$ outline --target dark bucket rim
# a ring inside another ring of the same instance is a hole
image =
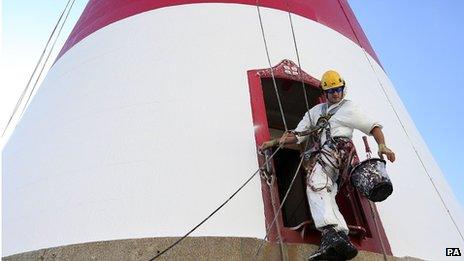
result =
[[[357,168],[366,162],[373,161],[378,161],[383,162],[386,167],[386,161],[382,159],[378,158],[369,158],[371,159],[367,159],[360,162],[353,167],[350,172],[350,175],[354,173]]]

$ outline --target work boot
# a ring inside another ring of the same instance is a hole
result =
[[[315,260],[322,260],[339,261],[344,260],[337,252],[338,245],[344,244],[344,240],[336,231],[333,226],[328,226],[322,229],[321,243],[318,250],[311,255],[308,260],[310,261]]]
[[[354,258],[357,254],[357,250],[355,246],[350,242],[348,236],[343,232],[337,232],[333,226],[328,226],[323,229],[322,233],[321,244],[318,250],[309,257],[309,260],[328,260],[333,261],[348,260]]]
[[[337,232],[340,236],[345,242],[344,244],[340,244],[340,246],[336,249],[338,254],[346,260],[352,259],[353,258],[357,255],[358,251],[356,247],[351,243],[347,234],[342,231]]]

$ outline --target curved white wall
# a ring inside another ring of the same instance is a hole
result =
[[[197,4],[164,8],[140,14],[114,23],[92,34],[71,49],[54,65],[4,150],[3,185],[3,247],[4,255],[30,250],[73,243],[122,238],[178,236],[189,230],[223,201],[258,168],[256,155],[246,70],[268,67],[258,22],[256,7],[231,4]],[[394,254],[436,259],[443,257],[444,248],[458,245],[462,242],[441,203],[411,145],[415,145],[462,230],[464,217],[461,209],[384,72],[373,59],[369,62],[360,47],[331,29],[305,18],[293,16],[303,70],[318,78],[326,69],[336,69],[343,74],[350,89],[348,96],[375,117],[383,122],[388,144],[397,154],[397,163],[387,165],[395,190],[391,198],[377,205]],[[193,235],[264,237],[265,230],[260,180],[258,176],[233,200]],[[286,58],[296,61],[287,13],[262,7],[264,25],[273,65]],[[409,135],[408,139],[377,80],[382,82]],[[364,155],[359,134],[354,138],[360,155]]]

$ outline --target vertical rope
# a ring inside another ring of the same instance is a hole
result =
[[[20,97],[17,102],[13,111],[10,117],[2,134],[2,138],[3,137],[11,122],[19,107],[22,102],[23,99],[36,72],[38,67],[42,60],[43,56],[44,56],[50,42],[63,16],[71,1],[72,0],[68,0],[68,1],[52,31],[49,37],[42,53],[25,87],[22,92]]]
[[[286,261],[286,257],[283,244],[281,232],[280,225],[279,221],[276,219],[276,228],[278,235],[279,245],[281,257],[282,261]],[[274,214],[275,212],[276,214],[276,208],[273,190],[273,185],[275,181],[275,177],[273,174],[271,177],[272,180],[270,184],[268,184],[269,190],[270,190],[271,202]]]
[[[307,96],[306,91],[304,80],[302,76],[302,72],[300,58],[297,44],[296,37],[294,30],[294,28],[291,14],[288,0],[285,0],[286,4],[289,21],[291,29],[294,47],[297,59],[297,61],[299,69],[299,73],[298,75],[301,81],[303,93],[304,93],[305,102],[306,106],[306,110],[308,113],[309,116],[309,110],[310,110]]]
[[[270,58],[268,47],[266,39],[263,25],[262,20],[259,3],[258,0],[256,2],[257,11],[260,25],[260,27],[264,44],[267,58],[270,71],[272,79],[275,92],[277,97],[279,108],[281,115],[282,121],[284,125],[285,129],[285,131],[288,131],[288,127],[286,121],[285,116],[282,105],[276,82]]]
[[[381,247],[383,255],[384,261],[387,261],[387,257],[385,248],[384,244],[380,231],[379,225],[377,221],[377,218],[374,211],[374,203],[370,201],[369,202],[369,203],[371,211],[372,217],[373,217],[376,229],[377,235],[379,237],[381,245]]]
[[[66,15],[54,41],[52,45],[40,71],[38,76],[37,77],[32,89],[28,97],[21,113],[21,117],[23,115],[28,105],[28,103],[33,93],[42,74],[42,73],[46,66],[48,60],[53,50],[55,45],[64,26],[72,8],[74,4],[75,0],[73,0],[69,9],[68,10]]]
[[[273,220],[271,223],[271,225],[267,228],[265,237],[259,246],[255,255],[255,259],[259,254],[261,249],[264,244],[264,239],[265,241],[268,237],[270,230],[276,221],[282,209],[284,204],[286,201],[291,189],[292,188],[303,162],[304,158],[303,156],[302,156],[299,163],[291,182],[287,190],[283,199],[279,206],[277,213],[275,213]],[[309,139],[307,139],[305,146],[305,152],[309,143]],[[281,149],[281,146],[277,147]]]

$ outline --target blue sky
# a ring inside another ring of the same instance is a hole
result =
[[[464,54],[462,50],[464,43],[464,1],[460,0],[427,1],[409,0],[377,0],[373,1],[357,0],[348,0],[351,6],[400,96],[459,200],[464,206],[464,181],[460,162],[464,162],[463,119],[464,110],[462,106],[464,95],[461,79],[464,74]],[[66,0],[43,0],[39,1],[21,0],[2,0],[2,19],[0,93],[0,125],[3,129],[39,57],[51,31],[66,3]],[[77,0],[55,49],[55,53],[61,49],[61,44],[66,38],[86,4],[87,0]]]
[[[3,132],[4,127],[7,123],[10,116],[43,50],[52,30],[56,23],[67,2],[66,0],[43,0],[39,1],[21,0],[11,0],[1,1],[1,32],[0,87],[0,131]],[[56,54],[60,49],[80,15],[88,0],[76,0],[68,19],[62,31],[50,58],[44,71],[43,76],[45,76],[47,70],[53,62]],[[1,140],[1,147],[6,142],[9,132]]]
[[[461,82],[464,72],[464,53],[462,49],[464,45],[464,1],[459,0],[429,1],[410,0],[406,1],[378,0],[373,1],[349,0],[351,6],[385,69],[414,121],[461,204],[464,205],[464,179],[462,167],[464,160],[464,140],[463,136],[464,126],[464,110],[462,105],[464,101],[464,86]]]

